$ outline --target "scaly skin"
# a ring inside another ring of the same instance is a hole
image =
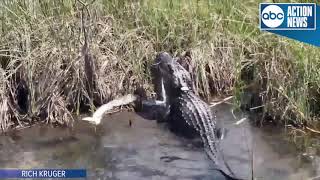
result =
[[[210,109],[209,105],[194,93],[192,89],[192,83],[189,72],[187,71],[167,53],[160,53],[156,59],[156,65],[159,71],[158,73],[161,78],[162,86],[165,92],[162,91],[163,96],[167,96],[164,99],[165,103],[169,109],[168,113],[168,121],[177,132],[184,134],[189,134],[198,133],[203,141],[206,152],[215,165],[217,170],[221,171],[228,179],[236,179],[228,166],[225,162],[219,149],[220,133],[220,128],[218,128],[215,118]]]

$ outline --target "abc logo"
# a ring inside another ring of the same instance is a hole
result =
[[[284,13],[282,9],[279,6],[275,5],[270,5],[266,7],[265,7],[262,12],[261,17],[262,21],[266,26],[271,28],[275,28],[279,26],[283,23],[284,19]]]

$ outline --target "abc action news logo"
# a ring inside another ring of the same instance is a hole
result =
[[[316,26],[316,3],[261,3],[259,12],[260,14],[260,29],[263,30],[315,30]]]

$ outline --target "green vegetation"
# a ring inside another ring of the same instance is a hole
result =
[[[316,133],[306,129],[308,127],[314,130],[320,129],[318,122],[320,111],[320,71],[320,53],[318,48],[260,31],[258,27],[258,0],[239,1],[235,0],[164,0],[160,1],[152,0],[98,0],[94,1],[68,0],[2,0],[0,4],[0,61],[0,109],[1,129],[5,130],[14,125],[23,125],[44,119],[49,123],[68,124],[72,118],[72,113],[78,113],[85,108],[101,104],[119,95],[133,92],[137,85],[141,85],[150,92],[150,73],[148,69],[158,51],[168,51],[177,56],[186,50],[191,50],[196,72],[196,86],[199,94],[206,98],[213,96],[236,95],[236,104],[242,104],[243,94],[249,93],[255,103],[251,103],[250,107],[263,105],[260,110],[282,124],[300,128],[305,133]],[[302,131],[294,129],[295,134]]]

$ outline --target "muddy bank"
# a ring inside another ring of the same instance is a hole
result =
[[[79,121],[75,123],[73,129],[53,128],[46,126],[36,126],[17,132],[9,133],[0,137],[0,165],[4,168],[84,168],[88,169],[88,179],[111,179],[130,180],[135,179],[139,180],[160,179],[217,179],[210,162],[204,152],[199,141],[185,139],[177,136],[169,131],[164,123],[160,124],[153,120],[145,119],[141,115],[131,112],[124,112],[106,116],[99,127],[95,128],[85,122]],[[250,125],[248,121],[238,125],[233,125],[236,121],[228,105],[221,105],[215,109],[218,119],[227,126],[228,130],[225,140],[222,144],[222,148],[227,161],[238,176],[251,180],[252,166],[253,161],[253,174],[256,179],[278,180],[289,179],[306,179],[320,175],[316,156],[313,161],[301,160],[301,153],[296,151],[294,147],[282,138],[278,130],[271,128],[259,129]],[[239,119],[246,116],[237,112],[235,116]]]

